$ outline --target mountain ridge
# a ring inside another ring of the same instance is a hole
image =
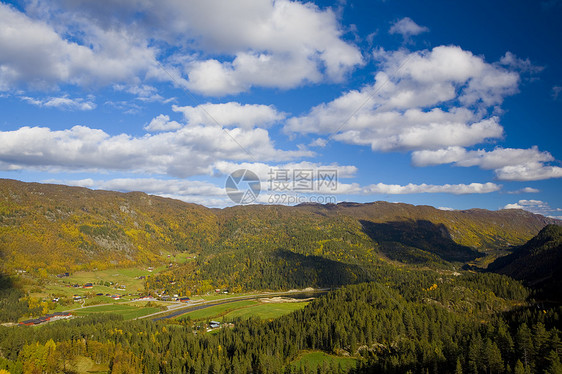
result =
[[[556,297],[558,300],[562,300],[562,292],[559,290],[562,285],[562,276],[560,271],[562,268],[562,227],[560,226],[551,224],[544,227],[539,233],[524,244],[515,249],[512,253],[504,257],[499,258],[489,265],[488,270],[501,274],[508,275],[513,278],[522,281],[527,285],[539,290],[539,295],[547,295]]]
[[[296,253],[311,254],[339,261],[346,256],[355,256],[359,248],[365,253],[375,250],[389,258],[413,262],[436,261],[466,261],[480,253],[522,244],[547,224],[561,222],[528,212],[511,210],[490,211],[479,209],[447,211],[424,205],[416,206],[402,203],[374,202],[369,203],[309,204],[295,206],[251,205],[214,208],[139,192],[116,192],[53,184],[32,183],[3,179],[0,183],[0,254],[3,268],[10,272],[19,269],[56,273],[72,270],[164,262],[167,254],[184,251],[212,258],[228,253],[236,257],[237,249],[251,246],[272,248],[277,243]],[[369,231],[365,226],[388,224],[395,222],[393,235],[381,234],[380,230]],[[423,245],[418,245],[407,237],[415,231]],[[433,245],[443,250],[433,253]],[[470,256],[457,256],[457,250]]]

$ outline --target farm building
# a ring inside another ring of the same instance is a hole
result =
[[[55,313],[49,314],[33,319],[23,321],[18,324],[23,325],[29,326],[36,325],[38,325],[44,323],[61,319],[70,318],[73,316],[70,312],[57,312]]]

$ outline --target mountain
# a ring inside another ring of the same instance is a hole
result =
[[[313,284],[324,284],[328,275],[341,271],[341,282],[364,279],[366,267],[381,263],[398,262],[450,267],[450,262],[468,262],[492,251],[523,244],[546,225],[559,221],[519,210],[490,211],[478,209],[462,211],[445,211],[426,206],[377,202],[364,204],[348,203],[322,205],[308,204],[293,206],[252,205],[215,209],[138,192],[122,193],[48,184],[26,183],[13,180],[0,180],[0,254],[2,271],[10,273],[20,269],[42,276],[50,274],[87,269],[164,263],[168,254],[186,251],[197,255],[197,259],[178,271],[198,282],[214,285],[251,284],[257,288],[267,288],[267,274],[282,283],[299,276]]]
[[[540,290],[543,295],[555,296],[558,300],[562,300],[562,292],[560,291],[562,286],[562,227],[560,226],[551,224],[543,228],[538,234],[523,245],[518,248],[511,254],[498,259],[488,266],[488,270],[503,274],[508,275],[516,279],[524,281],[527,285]]]

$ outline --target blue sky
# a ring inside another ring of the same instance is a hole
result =
[[[122,191],[136,190],[216,207],[233,205],[224,188],[228,175],[239,168],[253,171],[263,183],[257,203],[302,201],[388,201],[430,205],[447,209],[489,208],[520,208],[550,216],[562,217],[561,177],[562,53],[560,46],[562,1],[341,1],[183,1],[113,0],[104,2],[57,0],[0,2],[0,177],[27,181],[56,183]],[[337,176],[337,186],[320,183],[327,172]],[[309,181],[311,190],[298,189],[298,183]]]

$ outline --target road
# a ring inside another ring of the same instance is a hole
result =
[[[294,295],[310,293],[323,293],[329,291],[329,289],[317,289],[313,291],[295,291],[273,292],[255,294],[231,297],[225,300],[218,300],[206,301],[189,304],[184,307],[172,307],[167,310],[143,316],[137,318],[137,319],[150,318],[159,316],[161,317],[153,318],[153,322],[164,319],[173,318],[186,313],[219,305],[230,303],[237,301],[252,300],[261,298],[288,295]]]

